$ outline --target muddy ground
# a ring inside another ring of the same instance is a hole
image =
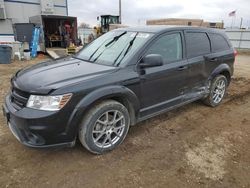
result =
[[[193,187],[231,187],[250,187],[250,62],[250,56],[244,55],[238,55],[235,67],[235,74],[223,104],[216,108],[210,108],[198,102],[193,103],[143,122],[136,126],[131,128],[127,137],[122,145],[112,152],[99,156],[88,153],[78,142],[74,148],[55,149],[51,150],[45,149],[41,150],[31,149],[21,145],[10,132],[1,113],[0,116],[0,187]],[[31,62],[18,62],[8,65],[0,65],[0,104],[2,104],[4,95],[8,92],[10,77],[17,69],[43,60],[39,59]]]

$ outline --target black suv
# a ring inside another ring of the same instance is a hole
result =
[[[91,152],[99,154],[112,150],[122,142],[126,136],[130,126],[151,117],[169,110],[197,100],[202,100],[207,104],[214,107],[220,104],[224,96],[232,75],[235,56],[234,50],[225,34],[219,30],[195,27],[183,27],[149,26],[120,29],[109,32],[95,40],[84,48],[76,56],[38,64],[26,69],[18,71],[11,80],[11,92],[7,95],[3,109],[10,129],[17,139],[25,145],[37,148],[59,146],[74,146],[77,136],[83,146]]]

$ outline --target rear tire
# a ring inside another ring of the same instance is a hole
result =
[[[126,136],[128,132],[130,123],[130,119],[128,111],[125,106],[118,102],[113,100],[106,100],[92,107],[85,116],[82,121],[79,128],[79,139],[83,146],[88,150],[93,153],[98,154],[102,154],[112,150],[122,143]]]
[[[218,106],[222,101],[225,95],[227,89],[228,83],[228,82],[227,78],[223,75],[217,75],[212,81],[209,91],[209,93],[207,97],[203,100],[204,103],[209,106],[214,107]]]

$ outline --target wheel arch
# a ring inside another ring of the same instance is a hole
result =
[[[229,85],[231,81],[231,76],[229,71],[225,70],[219,73],[223,75],[227,78],[228,84]]]
[[[231,80],[232,72],[230,67],[228,66],[230,65],[225,64],[221,64],[221,65],[214,69],[212,73],[210,75],[209,80],[211,80],[216,77],[216,76],[220,74],[225,76],[226,77],[228,81],[228,86]]]
[[[104,100],[106,100],[111,99],[121,103],[122,104],[127,108],[130,115],[131,121],[131,125],[134,125],[137,121],[138,116],[139,112],[139,101],[135,93],[128,88],[124,86],[110,86],[101,88],[95,90],[83,97],[81,101],[77,104],[74,110],[70,116],[67,126],[68,131],[72,131],[74,133],[73,134],[77,135],[78,129],[78,127],[84,115],[87,111],[91,109],[92,106]]]

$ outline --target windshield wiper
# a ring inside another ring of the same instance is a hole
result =
[[[105,45],[105,49],[98,55],[99,56],[95,58],[93,62],[94,62],[102,55],[106,48],[107,47],[112,44],[112,43],[116,41],[125,34],[128,32],[126,31],[121,34],[117,36],[116,36],[109,42]],[[91,59],[102,46],[101,44],[94,52],[90,57],[89,60],[90,62]]]
[[[116,66],[119,66],[124,57],[125,57],[133,45],[134,42],[138,34],[138,31],[133,38],[129,43],[128,47],[127,47],[125,52],[123,56],[123,57]],[[123,53],[124,50],[124,48],[115,60],[114,62],[114,66],[117,60],[118,60],[122,53]]]
[[[88,61],[92,60],[91,59],[102,46],[102,45],[105,41],[93,52],[93,54],[89,57]]]
[[[124,58],[126,55],[129,51],[133,45],[134,42],[138,34],[138,32],[137,32],[133,39],[129,42],[129,45],[124,54]]]
[[[105,47],[107,47],[112,44],[112,43],[116,41],[121,37],[127,33],[127,31],[123,32],[123,33],[119,35],[114,37],[110,42],[105,45]]]

